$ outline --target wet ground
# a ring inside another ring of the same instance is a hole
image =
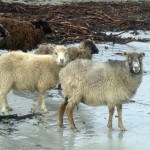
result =
[[[65,113],[64,119],[64,123],[67,128],[61,129],[59,128],[57,120],[58,112],[58,106],[62,100],[61,91],[55,90],[49,91],[47,92],[46,105],[49,112],[48,114],[42,114],[39,108],[37,111],[41,113],[31,119],[27,119],[19,121],[12,120],[0,121],[0,150],[24,150],[28,149],[37,150],[82,150],[100,149],[115,150],[131,150],[129,149],[138,150],[149,150],[150,146],[150,138],[149,134],[150,128],[150,93],[150,43],[135,42],[131,42],[125,45],[115,44],[114,46],[112,43],[96,44],[100,52],[98,55],[94,55],[92,59],[102,61],[109,59],[123,59],[125,58],[114,54],[115,52],[134,51],[144,51],[146,55],[143,60],[144,70],[143,80],[134,98],[132,103],[124,104],[123,107],[123,121],[127,131],[125,132],[120,131],[117,125],[118,120],[117,117],[117,113],[115,113],[113,124],[113,131],[107,130],[108,110],[106,106],[96,107],[91,107],[81,104],[79,105],[79,109],[75,108],[74,116],[76,125],[81,132],[73,133],[69,127],[68,120]],[[8,94],[8,98],[9,104],[15,109],[10,113],[13,114],[24,115],[28,114],[38,94],[37,93],[31,94],[20,93],[12,91]],[[141,32],[139,36],[150,38],[150,32]],[[1,54],[6,52],[4,51],[0,51]],[[129,36],[129,34],[124,34],[124,36]]]

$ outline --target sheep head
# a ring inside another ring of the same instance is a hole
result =
[[[34,25],[35,25],[36,28],[42,28],[45,35],[53,33],[52,32],[51,27],[49,26],[47,22],[43,19],[38,19],[40,20],[34,20],[30,22]]]
[[[127,60],[131,73],[136,74],[143,72],[142,71],[142,60],[144,55],[145,57],[145,53],[143,52],[137,53],[139,52],[124,52],[123,55],[127,57]]]
[[[62,66],[66,65],[69,61],[69,56],[67,51],[67,47],[66,47],[62,45],[58,45],[54,48],[53,55],[55,58],[58,65]]]
[[[99,52],[99,51],[95,44],[91,39],[86,39],[88,40],[84,40],[83,43],[84,47],[89,50],[90,50],[91,54],[98,54]]]
[[[8,36],[9,34],[9,32],[4,28],[2,24],[0,24],[0,40],[4,39],[3,38]]]

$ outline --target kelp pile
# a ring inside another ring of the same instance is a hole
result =
[[[84,39],[90,38],[98,42],[103,42],[108,41],[116,43],[127,43],[131,41],[150,41],[150,39],[121,38],[120,35],[125,32],[129,30],[133,30],[133,34],[138,34],[137,30],[150,30],[150,2],[135,2],[131,3],[127,2],[126,3],[116,2],[96,2],[76,3],[72,3],[60,5],[29,5],[14,3],[4,3],[0,2],[0,16],[10,17],[12,18],[16,18],[20,20],[26,20],[31,21],[35,19],[43,19],[47,20],[53,31],[52,35],[49,37],[47,42],[52,43],[61,43],[66,44],[72,42],[76,42],[80,41]],[[104,33],[107,31],[119,31],[120,33],[116,35],[110,34],[108,35]]]

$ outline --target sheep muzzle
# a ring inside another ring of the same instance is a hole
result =
[[[132,69],[134,73],[139,73],[141,69],[141,66],[139,62],[137,61],[133,61],[132,64]]]

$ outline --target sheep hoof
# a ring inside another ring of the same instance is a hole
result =
[[[48,110],[45,108],[43,111],[45,114],[48,113]]]
[[[123,126],[121,129],[121,131],[125,132],[126,131],[127,131]]]
[[[62,124],[60,125],[59,123],[60,128],[64,128],[66,127]]]
[[[33,113],[35,113],[35,109],[31,108],[31,113],[35,114]]]
[[[72,128],[72,129],[74,133],[78,132],[80,131],[76,128]]]
[[[13,108],[10,107],[6,109],[9,111],[13,111]]]
[[[4,112],[3,110],[2,113],[4,116],[8,116],[9,115],[7,111]]]
[[[108,127],[109,131],[113,131],[113,128],[112,127]]]

